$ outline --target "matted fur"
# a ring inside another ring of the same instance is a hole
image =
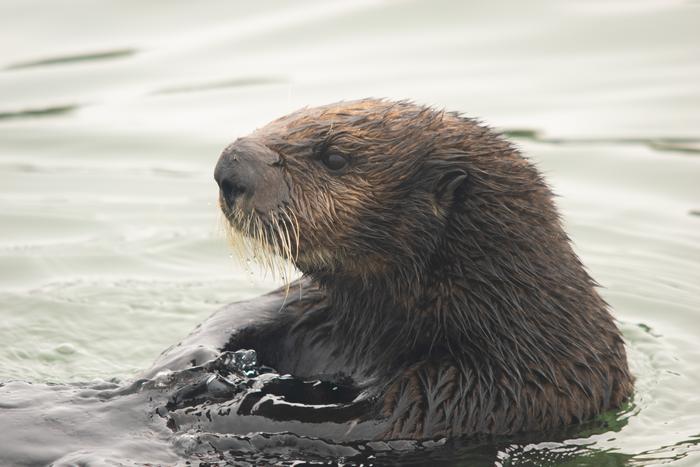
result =
[[[389,422],[384,438],[421,438],[482,433],[507,434],[528,430],[543,430],[586,420],[603,411],[617,407],[632,394],[633,380],[628,370],[623,340],[607,308],[570,244],[552,200],[553,195],[532,163],[499,135],[475,120],[407,102],[368,99],[303,109],[275,121],[246,137],[276,153],[279,158],[260,171],[274,171],[285,183],[264,187],[287,201],[264,211],[255,208],[256,194],[248,202],[248,210],[223,209],[234,230],[253,240],[255,248],[287,259],[306,275],[305,297],[292,299],[274,326],[279,343],[257,343],[268,364],[302,377],[324,374],[350,379],[376,397],[375,416]],[[330,150],[350,160],[347,169],[337,174],[321,162]],[[222,159],[237,151],[236,142],[222,154]],[[269,253],[262,256],[275,268]]]

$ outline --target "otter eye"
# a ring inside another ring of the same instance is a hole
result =
[[[338,171],[346,167],[348,163],[347,158],[343,156],[336,153],[331,153],[323,156],[322,161],[329,169],[334,171]]]

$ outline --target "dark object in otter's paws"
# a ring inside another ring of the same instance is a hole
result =
[[[369,99],[300,110],[273,122],[225,148],[214,174],[220,189],[220,204],[234,234],[254,238],[259,250],[289,258],[307,277],[290,289],[283,310],[269,310],[232,335],[226,349],[254,348],[264,364],[300,378],[350,382],[374,404],[362,417],[381,421],[386,427],[381,438],[423,438],[480,434],[505,434],[554,428],[590,419],[605,410],[617,408],[632,394],[633,380],[628,370],[623,340],[609,312],[563,231],[550,190],[534,166],[498,134],[474,120],[406,102]]]

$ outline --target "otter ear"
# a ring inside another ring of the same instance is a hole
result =
[[[453,202],[462,199],[466,191],[469,175],[464,169],[453,169],[446,172],[440,176],[436,185],[437,188],[436,193],[438,200],[445,202]]]

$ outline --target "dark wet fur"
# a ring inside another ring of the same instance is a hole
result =
[[[534,166],[497,133],[473,120],[405,102],[368,99],[300,110],[244,137],[277,153],[276,160],[258,169],[262,177],[285,181],[260,188],[247,204],[265,223],[282,208],[295,214],[298,226],[279,218],[293,237],[291,258],[307,278],[291,287],[283,311],[274,310],[234,334],[225,349],[255,348],[265,364],[301,377],[319,377],[356,384],[374,404],[362,418],[383,419],[387,426],[380,438],[421,438],[483,434],[507,435],[524,431],[542,431],[587,420],[604,411],[618,407],[632,394],[633,380],[628,370],[623,340],[609,312],[563,231],[551,192]],[[321,162],[329,150],[345,156],[351,163],[342,173],[332,173]],[[231,157],[242,145],[234,142],[221,157]],[[268,205],[255,205],[257,195]],[[231,212],[224,199],[224,213]]]
[[[490,466],[502,451],[514,457],[522,444],[574,436],[607,418],[580,424],[605,410],[618,407],[633,392],[623,342],[610,314],[563,233],[550,192],[533,166],[505,141],[477,122],[408,103],[366,100],[298,111],[227,147],[217,168],[219,182],[226,174],[236,186],[221,204],[233,226],[292,259],[306,276],[289,287],[220,309],[133,381],[54,385],[0,382],[0,426],[9,427],[0,438],[0,465],[184,465],[200,461],[204,464],[265,465],[310,462],[388,465],[451,465],[462,460]],[[323,162],[331,151],[350,159],[347,169],[331,172]]]

